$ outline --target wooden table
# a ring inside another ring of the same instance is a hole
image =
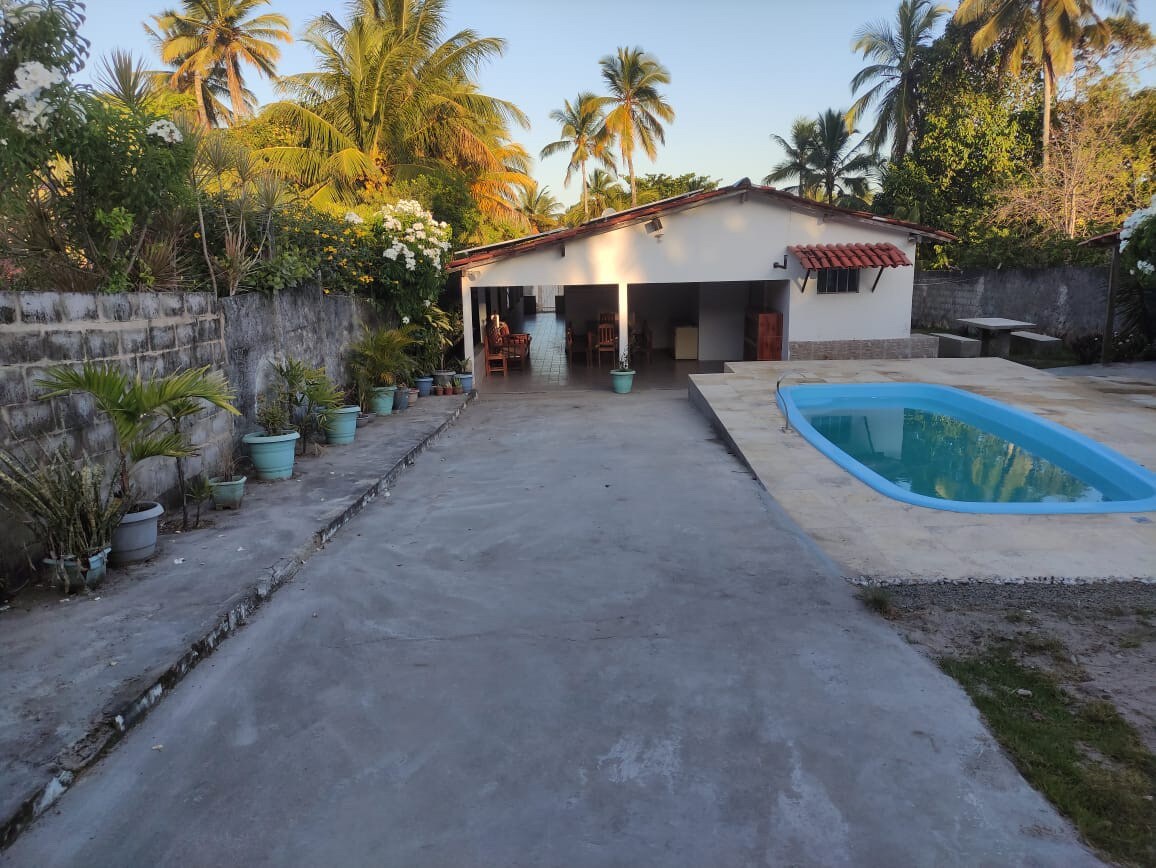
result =
[[[972,330],[979,332],[981,340],[981,355],[986,356],[993,355],[1006,358],[1010,352],[1010,332],[1019,330],[1035,328],[1035,323],[999,317],[979,317],[975,318],[961,318],[956,321]]]

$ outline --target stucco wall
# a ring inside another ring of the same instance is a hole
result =
[[[1000,316],[1037,323],[1038,331],[1059,337],[1074,337],[1085,334],[1103,332],[1109,269],[1088,267],[1056,267],[1033,269],[969,269],[958,272],[938,271],[918,271],[915,277],[912,310],[912,325],[917,328],[957,328],[955,320],[962,317]]]
[[[864,269],[860,294],[817,296],[813,276],[804,293],[798,293],[806,272],[795,258],[787,255],[788,245],[892,242],[914,262],[916,244],[906,229],[835,215],[824,217],[801,205],[794,206],[752,195],[744,201],[738,196],[712,200],[699,206],[662,214],[662,232],[648,232],[644,224],[625,225],[468,269],[465,278],[469,287],[543,284],[694,283],[781,280],[791,281],[789,332],[791,340],[821,341],[905,338],[910,332],[913,268],[885,268],[874,293],[869,290],[877,271]],[[786,259],[786,269],[772,267]]]

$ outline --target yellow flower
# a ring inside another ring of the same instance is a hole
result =
[[[194,238],[199,239],[201,238],[201,234],[198,232],[194,232]]]

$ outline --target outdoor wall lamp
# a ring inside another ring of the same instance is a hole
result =
[[[782,262],[772,262],[772,269],[786,269],[788,266],[788,257],[785,252]]]
[[[655,217],[645,224],[645,229],[648,234],[653,234],[662,230],[663,228],[663,223],[659,217]]]

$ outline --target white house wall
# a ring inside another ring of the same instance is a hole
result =
[[[695,283],[789,279],[793,285],[790,294],[790,341],[814,341],[898,338],[909,335],[913,268],[886,268],[874,293],[869,292],[877,272],[873,268],[861,271],[859,294],[817,295],[814,274],[801,296],[799,291],[805,272],[794,257],[787,256],[787,270],[772,269],[772,262],[782,262],[787,246],[807,244],[864,243],[888,242],[896,245],[913,261],[916,245],[906,229],[835,216],[823,217],[751,194],[743,202],[738,195],[661,216],[662,228],[659,233],[648,233],[643,222],[568,241],[555,244],[468,269],[465,276],[470,287],[550,284]]]

